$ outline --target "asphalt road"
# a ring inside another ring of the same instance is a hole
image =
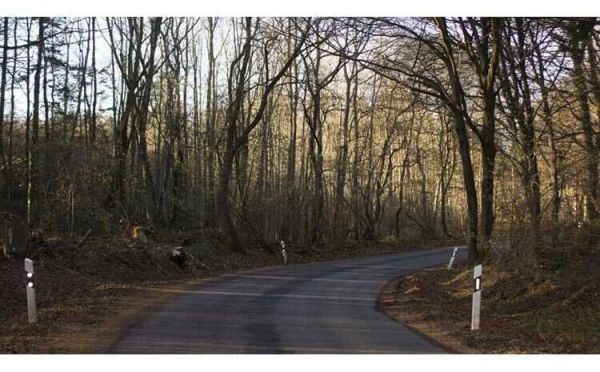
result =
[[[377,309],[378,295],[382,285],[396,276],[409,274],[425,268],[448,263],[452,248],[309,264],[291,265],[244,273],[225,275],[211,281],[192,284],[173,300],[140,316],[139,320],[133,323],[107,352],[112,353],[368,353],[443,353],[442,349],[389,318]],[[459,250],[457,259],[466,256],[466,250]]]

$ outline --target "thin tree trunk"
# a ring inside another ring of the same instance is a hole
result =
[[[8,17],[4,17],[3,28],[3,42],[2,63],[1,67],[2,71],[0,79],[0,167],[6,170],[6,161],[4,151],[4,139],[3,135],[4,129],[5,100],[5,96],[7,81],[8,57]],[[5,181],[7,180],[7,176],[6,172],[3,172]]]
[[[33,107],[32,129],[31,152],[30,159],[31,185],[29,189],[30,212],[29,217],[29,222],[34,226],[39,226],[41,222],[40,218],[41,182],[39,172],[39,134],[40,112],[40,90],[43,58],[44,50],[44,33],[45,19],[39,16],[38,23],[37,61],[34,78]]]

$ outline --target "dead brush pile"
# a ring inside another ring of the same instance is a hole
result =
[[[206,238],[202,239],[184,238],[178,235],[171,235],[160,241],[147,241],[143,243],[133,239],[107,236],[89,237],[84,244],[79,244],[80,240],[56,239],[48,239],[41,245],[28,249],[27,256],[35,261],[38,307],[42,309],[69,297],[84,295],[97,286],[133,284],[148,282],[157,282],[187,277],[201,277],[215,275],[223,272],[279,263],[277,257],[260,250],[251,250],[245,255],[236,254],[225,250],[218,240]],[[21,314],[26,307],[24,292],[25,280],[22,255],[9,258],[0,256],[0,323],[17,314]],[[182,250],[185,260],[174,260],[172,256],[175,249]]]

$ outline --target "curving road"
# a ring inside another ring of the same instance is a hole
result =
[[[452,248],[441,249],[318,263],[283,266],[256,271],[225,275],[210,281],[192,284],[172,301],[144,314],[124,332],[122,336],[107,352],[112,353],[374,353],[441,353],[445,351],[391,319],[377,309],[378,294],[381,286],[394,277],[409,274],[425,268],[448,263]],[[466,251],[461,249],[458,254],[459,259],[466,255]]]

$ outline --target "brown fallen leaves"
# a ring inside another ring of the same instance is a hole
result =
[[[388,315],[444,345],[451,350],[468,353],[600,353],[600,299],[598,295],[600,287],[597,270],[587,265],[571,267],[567,270],[532,275],[518,274],[510,270],[500,270],[493,265],[486,265],[482,298],[481,331],[470,331],[472,269],[464,266],[451,270],[436,268],[389,282],[383,292],[384,310]]]

